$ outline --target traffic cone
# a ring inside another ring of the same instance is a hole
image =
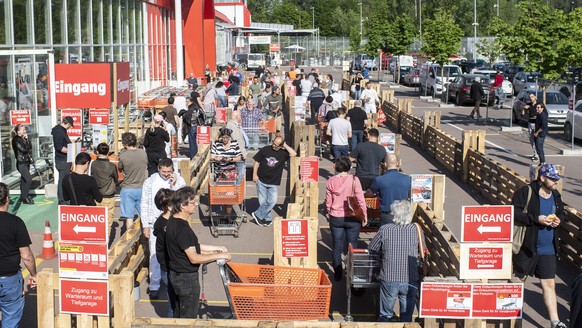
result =
[[[53,242],[51,229],[49,220],[46,220],[45,227],[43,245],[42,253],[40,257],[43,259],[48,260],[52,259],[56,257],[54,242]]]

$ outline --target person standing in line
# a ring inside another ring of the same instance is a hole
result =
[[[121,151],[119,157],[118,170],[124,174],[124,178],[121,182],[120,201],[120,221],[125,221],[127,230],[133,225],[133,223],[136,210],[139,216],[141,214],[141,199],[143,182],[148,178],[148,173],[147,169],[148,161],[146,152],[143,149],[137,148],[137,139],[136,135],[130,132],[122,133],[122,144],[124,149]]]
[[[90,175],[94,177],[100,192],[103,196],[102,201],[97,202],[97,206],[104,206],[108,208],[108,232],[111,231],[114,215],[115,201],[115,194],[118,183],[118,175],[117,168],[114,164],[110,162],[108,157],[109,151],[109,146],[105,143],[99,143],[96,149],[97,159],[91,163]]]
[[[68,144],[72,142],[71,141],[66,131],[74,126],[74,121],[71,116],[67,116],[62,119],[62,122],[54,127],[51,132],[53,139],[53,143],[55,154],[55,164],[58,174],[57,190],[58,204],[66,204],[63,195],[63,180],[64,176],[69,174],[71,170],[71,163],[67,161]]]
[[[545,164],[540,167],[537,179],[528,185],[522,187],[515,192],[512,198],[512,204],[514,208],[514,225],[525,226],[525,234],[520,251],[512,256],[514,275],[525,283],[528,276],[534,276],[540,279],[544,301],[551,323],[551,328],[567,328],[565,324],[559,320],[555,288],[556,262],[557,251],[559,247],[559,239],[555,234],[555,230],[566,218],[562,196],[557,190],[558,181],[563,177],[559,175],[556,167],[551,164]]]
[[[172,199],[175,192],[172,190],[165,188],[161,188],[156,194],[154,198],[154,202],[158,210],[162,211],[162,213],[156,220],[153,227],[153,234],[156,238],[156,257],[160,265],[162,282],[167,285],[168,305],[168,318],[173,318],[175,309],[175,298],[176,298],[173,286],[169,278],[169,258],[166,243],[166,230],[167,222],[170,216],[172,208]]]
[[[336,175],[329,178],[326,187],[326,194],[325,203],[329,219],[333,243],[332,254],[332,263],[334,270],[334,277],[335,281],[340,281],[342,277],[343,271],[341,256],[345,240],[353,247],[357,249],[357,242],[361,226],[367,225],[367,209],[362,188],[359,179],[349,174],[351,167],[351,161],[346,157],[340,157],[335,164]],[[365,216],[363,221],[353,217],[346,216],[346,211],[347,197],[356,196],[359,204]]]
[[[163,108],[160,113],[165,113],[165,120],[169,123],[173,125],[175,127],[177,126],[177,122],[179,122],[178,112],[174,105],[175,101],[175,98],[176,94],[172,93],[173,96],[168,97],[168,105]]]
[[[536,106],[537,115],[536,120],[534,136],[534,140],[537,153],[539,155],[540,165],[545,165],[545,159],[544,144],[548,131],[548,113],[545,104],[539,102]]]
[[[363,190],[366,192],[374,181],[374,179],[380,175],[380,167],[385,160],[387,152],[385,148],[378,144],[379,132],[377,129],[373,128],[368,131],[368,141],[358,144],[352,151],[350,155],[350,159],[356,162],[356,175],[360,181]]]
[[[169,141],[165,143],[165,153],[167,158],[177,157],[177,150],[175,146],[175,141],[177,133],[175,126],[168,121],[167,118],[166,114],[164,112],[160,112],[159,116],[161,116],[163,120],[161,125],[167,132],[169,136]]]
[[[309,94],[307,101],[307,105],[309,109],[311,118],[310,124],[316,124],[316,120],[319,109],[323,103],[326,97],[324,91],[316,84],[315,84]]]
[[[352,128],[351,147],[352,152],[356,147],[357,145],[363,141],[364,135],[364,130],[366,129],[368,122],[368,117],[365,111],[361,107],[361,100],[356,100],[354,103],[354,107],[347,112],[346,118],[350,123]]]
[[[293,80],[292,84],[295,88],[296,92],[296,96],[301,96],[302,94],[302,74],[298,73],[300,74],[296,74],[296,78]]]
[[[527,110],[528,118],[528,127],[530,146],[532,147],[533,155],[530,157],[533,162],[537,162],[539,159],[535,144],[535,140],[534,133],[536,131],[537,111],[537,103],[538,105],[537,97],[535,93],[530,93],[528,96],[530,100],[530,104],[522,106],[521,117],[525,116]]]
[[[362,99],[364,105],[364,109],[366,113],[370,113],[372,114],[377,113],[377,107],[380,103],[380,101],[376,90],[371,87],[370,81],[366,82],[365,89],[362,91],[361,96],[361,101]]]
[[[352,79],[351,84],[353,87],[355,91],[355,98],[356,100],[360,100],[362,91],[361,88],[361,81],[364,79],[361,72],[358,72]]]
[[[195,102],[193,98],[189,97],[186,100],[188,108],[186,112],[183,117],[184,125],[186,126],[187,130],[189,149],[189,158],[191,159],[195,157],[198,151],[197,138],[197,128],[204,123],[204,115],[200,106]]]
[[[391,204],[397,200],[410,200],[411,180],[410,176],[399,172],[398,163],[398,159],[394,153],[388,153],[385,160],[388,169],[384,175],[376,177],[370,186],[369,190],[377,194],[380,199],[381,213],[379,225],[382,226],[393,221],[393,216],[391,212]]]
[[[282,173],[286,163],[290,158],[297,155],[294,149],[287,145],[282,136],[276,136],[273,141],[272,145],[266,146],[260,149],[254,156],[253,175],[253,180],[256,184],[259,203],[259,208],[255,211],[251,213],[254,221],[261,226],[270,226],[272,223],[272,210],[277,203],[278,191],[278,187],[281,182]]]
[[[333,77],[331,74],[327,74],[325,77],[327,85],[328,92],[328,96],[329,95],[333,94],[336,90],[334,87],[334,82]]]
[[[20,183],[20,201],[24,204],[33,205],[34,201],[30,198],[29,193],[32,182],[32,177],[30,173],[30,166],[33,162],[32,155],[32,145],[28,138],[25,125],[17,124],[14,128],[11,133],[12,140],[11,143],[15,156],[17,169],[21,176]]]
[[[268,112],[267,119],[275,119],[276,131],[276,135],[280,134],[282,131],[283,114],[282,110],[283,106],[283,100],[278,87],[273,86],[271,95],[267,96],[265,101],[267,105]]]
[[[301,96],[306,97],[308,97],[313,87],[313,83],[309,81],[309,75],[305,74],[302,76],[304,77],[302,81],[301,79]]]
[[[245,108],[241,108],[241,122],[242,128],[247,136],[250,145],[256,146],[259,142],[260,124],[261,122],[265,122],[263,114],[261,110],[256,105],[256,104],[252,98],[247,101]],[[245,154],[245,159],[247,158]]]
[[[394,217],[394,222],[381,226],[377,234],[370,243],[369,250],[382,253],[382,264],[380,274],[380,322],[387,322],[392,320],[394,315],[394,304],[398,298],[400,302],[399,306],[400,310],[399,322],[413,322],[412,317],[416,303],[416,299],[419,291],[419,284],[420,278],[418,270],[419,262],[419,238],[422,238],[422,245],[425,245],[424,236],[418,226],[411,222],[413,215],[411,202],[405,200],[396,200],[390,207]]]
[[[163,116],[158,114],[154,116],[150,128],[146,131],[144,139],[144,147],[148,156],[148,173],[150,176],[155,173],[159,162],[163,158],[167,158],[166,151],[166,143],[170,141],[169,135],[165,128]]]
[[[349,156],[349,140],[352,136],[352,128],[350,123],[345,119],[346,113],[346,107],[340,107],[337,111],[339,116],[329,121],[329,124],[327,128],[326,134],[332,137],[332,151],[334,160],[338,160],[340,157]]]
[[[162,158],[159,162],[157,172],[146,179],[143,185],[141,199],[141,210],[143,230],[144,236],[149,239],[150,258],[149,261],[149,294],[151,299],[157,299],[159,295],[160,282],[161,278],[160,265],[157,260],[156,253],[156,236],[151,233],[155,220],[163,213],[155,205],[155,196],[160,189],[165,188],[173,190],[177,190],[186,186],[185,180],[181,176],[174,173],[173,163],[171,159],[167,158]]]
[[[9,197],[9,187],[4,183],[0,182],[0,240],[2,241],[0,245],[0,280],[0,308],[2,315],[2,327],[18,327],[21,320],[25,304],[24,289],[23,290],[24,282],[20,265],[21,261],[29,272],[31,281],[30,285],[33,287],[37,285],[37,273],[35,259],[34,255],[30,247],[32,243],[25,224],[21,218],[8,212],[10,202]]]
[[[198,86],[198,82],[196,78],[195,77],[193,72],[190,72],[190,74],[186,81],[187,81],[189,88],[193,89],[193,90],[197,88]]]
[[[197,236],[191,228],[188,220],[190,216],[198,210],[195,190],[189,187],[185,187],[176,191],[173,198],[172,212],[166,226],[166,245],[168,252],[170,271],[170,280],[176,295],[174,318],[198,318],[200,295],[199,270],[200,264],[204,264],[219,260],[229,261],[231,256],[225,246],[213,246],[200,243]]]
[[[87,174],[91,162],[91,158],[89,154],[82,152],[75,157],[75,168],[71,173],[66,175],[63,180],[63,192],[64,200],[70,202],[70,205],[75,205],[96,206],[96,203],[102,202],[103,196],[100,191],[95,178]]]
[[[470,96],[471,98],[474,102],[474,107],[472,111],[469,116],[471,119],[475,119],[475,114],[477,115],[477,119],[481,119],[480,111],[480,107],[481,101],[484,95],[484,91],[482,86],[480,82],[481,82],[481,77],[477,76],[472,84],[470,90]]]
[[[205,70],[204,74],[206,79],[206,83],[209,84],[211,83],[211,72],[210,68],[208,64],[207,65],[206,63]]]
[[[261,97],[262,85],[257,75],[253,77],[253,82],[249,87],[249,89],[252,95],[252,97],[255,103],[256,104],[260,103],[261,99],[259,98]]]
[[[215,85],[216,95],[216,97],[219,101],[219,106],[222,107],[228,107],[228,100],[226,94],[226,87],[225,87],[223,82],[222,81],[218,81]]]
[[[185,130],[183,122],[181,118],[183,114],[187,111],[186,96],[174,96],[174,107],[177,112],[177,117],[175,117],[175,123],[174,127],[176,128],[178,139],[178,144],[182,145],[187,137],[187,134],[184,134],[184,130]]]
[[[246,169],[246,165],[245,162],[247,158],[248,154],[247,149],[249,145],[249,139],[242,126],[242,111],[243,111],[242,107],[240,111],[233,111],[231,115],[231,119],[226,123],[226,128],[232,130],[232,140],[236,140],[239,146],[241,154],[241,157],[239,161],[236,161],[237,168],[239,173],[239,178],[236,184],[239,184],[243,177]]]

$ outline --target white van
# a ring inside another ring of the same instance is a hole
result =
[[[422,65],[420,69],[419,76],[420,91],[421,95],[430,95],[434,97],[439,97],[448,81],[453,78],[462,74],[461,68],[456,65],[444,65],[444,82],[442,81],[443,77],[443,70],[439,64],[426,63]]]
[[[255,53],[249,53],[248,56],[248,62],[247,67],[250,68],[257,68],[260,66],[266,66],[265,54]]]

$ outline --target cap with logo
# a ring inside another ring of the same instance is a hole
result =
[[[558,180],[563,178],[563,176],[559,175],[558,170],[555,165],[551,164],[545,164],[541,166],[539,170],[538,177],[544,176],[555,180]]]
[[[72,128],[74,125],[74,120],[71,116],[67,116],[63,118],[62,122],[67,124],[71,125]]]

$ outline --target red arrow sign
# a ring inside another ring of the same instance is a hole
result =
[[[513,222],[513,206],[509,205],[504,205],[488,206],[462,206],[462,221],[461,242],[512,242]]]
[[[62,241],[79,242],[100,242],[107,243],[108,236],[107,229],[107,208],[102,206],[80,206],[60,205],[58,217],[59,219],[59,236]]]

